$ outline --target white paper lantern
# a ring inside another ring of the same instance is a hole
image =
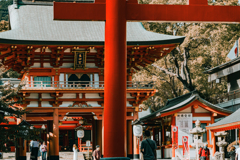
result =
[[[138,137],[142,136],[142,125],[135,125],[134,124],[133,129],[134,136]]]
[[[84,136],[84,130],[78,130],[77,133],[77,137],[79,138],[83,138]]]

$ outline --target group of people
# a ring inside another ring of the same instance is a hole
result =
[[[42,144],[35,139],[36,140],[32,140],[30,143],[30,152],[31,150],[30,159],[33,160],[40,160],[40,157],[42,157],[42,160],[46,160],[47,148],[46,143],[45,145],[45,141],[44,140]]]
[[[101,156],[100,146],[98,145],[96,145],[96,149],[93,151],[92,156],[92,160],[100,160]],[[73,152],[74,152],[73,156],[73,160],[78,160],[78,149],[75,143],[73,146]]]
[[[96,145],[96,149],[93,151],[92,156],[92,160],[100,160],[101,156],[100,146],[98,145]],[[74,152],[73,156],[73,160],[78,160],[78,149],[75,143],[73,146],[73,152]]]

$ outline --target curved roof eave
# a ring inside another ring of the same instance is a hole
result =
[[[84,45],[92,45],[103,46],[104,44],[104,42],[102,41],[56,41],[32,40],[26,40],[8,39],[0,38],[0,44],[4,44],[27,45]],[[184,40],[184,36],[183,38],[175,39],[160,41],[128,41],[127,44],[129,46],[140,45],[138,46],[145,45],[156,45],[173,44],[181,44]]]
[[[155,112],[148,115],[139,119],[142,121],[145,121],[153,118],[157,116],[156,115],[160,113],[161,114],[168,112],[170,112],[176,110],[189,104],[196,100],[198,100],[202,103],[206,105],[207,105],[215,110],[223,112],[230,114],[233,112],[231,111],[230,111],[215,105],[203,99],[197,94],[192,94],[192,96],[190,96],[190,97],[175,105],[168,107],[170,108],[164,108],[168,106],[166,106],[160,109]],[[193,93],[191,92],[187,94]],[[179,97],[185,96],[183,95]],[[169,102],[171,101],[170,99]],[[177,98],[179,98],[178,96]],[[175,97],[174,99],[176,99]]]

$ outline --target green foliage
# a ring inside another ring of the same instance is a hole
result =
[[[1,92],[0,101],[0,125],[1,123],[0,127],[0,151],[6,151],[6,146],[9,146],[9,144],[13,144],[17,147],[21,147],[17,145],[17,139],[21,137],[27,140],[38,138],[35,133],[41,130],[35,129],[31,130],[29,126],[27,128],[23,126],[17,125],[10,125],[9,122],[9,118],[21,119],[23,115],[27,113],[20,105],[22,101],[21,97],[18,95],[18,91],[21,89],[24,84],[20,83],[17,87],[12,84],[10,80],[8,82],[2,85],[0,85],[0,94]],[[3,65],[1,63],[0,72],[0,77],[2,77],[6,74],[9,78],[10,76],[15,74],[11,74],[11,72],[7,71]],[[23,134],[23,132],[26,132],[27,130],[28,134]]]
[[[144,110],[150,107],[153,112],[164,106],[168,98],[169,99],[174,98],[184,94],[190,91],[197,90],[201,97],[213,103],[216,103],[222,100],[217,96],[227,92],[226,81],[223,79],[221,84],[208,83],[208,75],[203,73],[206,70],[224,63],[229,60],[226,56],[239,36],[240,25],[236,24],[227,24],[205,23],[168,23],[144,22],[143,25],[148,30],[163,34],[179,36],[186,36],[185,41],[164,58],[154,63],[154,67],[150,65],[144,68],[135,74],[133,79],[138,81],[143,80],[156,81],[156,88],[158,92],[151,98],[144,102],[141,106]],[[141,3],[160,4],[185,4],[187,1],[169,0],[150,0],[146,1],[142,0]],[[213,5],[237,5],[239,1],[233,0],[228,2],[222,1],[215,1]],[[213,2],[209,0],[209,4],[213,4]]]
[[[8,6],[12,4],[13,4],[13,0],[1,0],[0,3],[0,11],[1,15],[0,13],[1,17],[0,16],[1,19],[0,20],[8,21],[9,20],[8,11]]]

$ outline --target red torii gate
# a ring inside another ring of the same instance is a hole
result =
[[[208,6],[208,0],[189,0],[189,5],[160,5],[138,4],[137,0],[95,0],[95,3],[76,3],[54,2],[54,20],[85,20],[106,21],[105,26],[105,63],[104,78],[105,82],[104,101],[104,157],[126,157],[126,65],[127,67],[126,60],[126,20],[137,21],[151,21],[198,22],[240,22],[240,6]]]

